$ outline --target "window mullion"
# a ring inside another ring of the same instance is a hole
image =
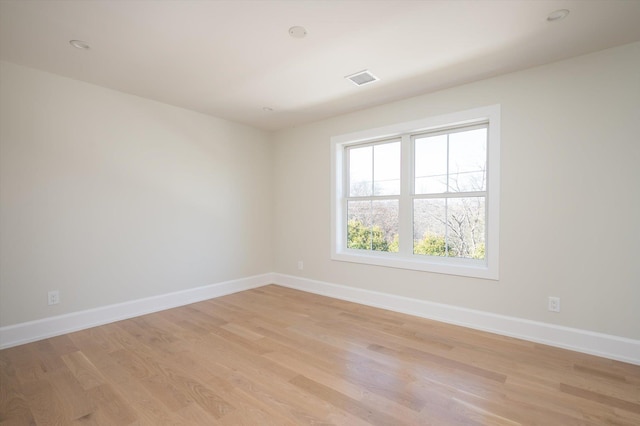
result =
[[[373,228],[374,224],[373,217],[373,200],[369,200],[369,221],[370,219],[369,228],[369,245],[368,250],[373,250]]]
[[[404,256],[408,256],[413,254],[413,185],[414,163],[413,165],[414,151],[412,141],[408,134],[401,137],[401,184],[399,212],[399,253]]]
[[[445,213],[444,217],[445,225],[445,253],[448,258],[449,255],[449,240],[450,242],[449,235],[448,208],[449,202],[448,198],[445,198]],[[449,193],[450,191],[450,142],[450,135],[451,134],[447,133],[447,139],[446,162],[446,192]]]
[[[369,250],[373,252],[373,230],[374,226],[373,203],[373,198],[376,194],[375,193],[375,157],[376,153],[375,146],[371,146],[371,187],[370,189],[372,198],[369,202],[369,217],[370,221],[369,226]]]
[[[375,196],[375,147],[371,145],[371,186],[370,190],[371,192],[371,196]]]
[[[342,171],[344,177],[342,187],[342,196],[339,200],[342,214],[337,231],[340,235],[337,240],[343,250],[347,248],[348,244],[348,198],[351,195],[350,190],[351,183],[350,170],[350,149],[343,149],[344,154],[342,166]]]
[[[472,191],[470,192],[460,192],[438,193],[432,193],[420,194],[412,195],[416,199],[434,199],[457,198],[482,197],[487,197],[487,191]]]

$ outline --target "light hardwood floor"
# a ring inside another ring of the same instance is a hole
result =
[[[640,425],[640,367],[350,303],[272,285],[0,351],[0,425],[96,424],[101,425],[367,425],[597,425]]]

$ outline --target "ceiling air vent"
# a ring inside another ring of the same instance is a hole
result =
[[[364,70],[344,77],[349,80],[357,86],[362,86],[380,80],[368,70]]]

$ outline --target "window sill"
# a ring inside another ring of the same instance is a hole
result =
[[[432,256],[427,257],[416,255],[409,257],[403,257],[395,253],[382,253],[368,252],[364,253],[358,250],[344,250],[346,251],[332,253],[332,260],[404,269],[460,276],[493,280],[498,280],[498,276],[497,265],[492,268],[487,266],[487,262],[473,259],[463,259],[439,258]]]

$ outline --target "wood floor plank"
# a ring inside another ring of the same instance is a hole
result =
[[[87,391],[88,396],[96,405],[98,409],[86,417],[85,422],[99,424],[111,424],[128,425],[134,423],[138,418],[133,403],[135,400],[135,390],[129,389],[127,394],[130,398],[126,399],[117,394],[110,385],[106,384],[93,387]]]
[[[507,383],[505,387],[505,395],[518,409],[518,414],[527,419],[533,416],[526,414],[530,411],[539,411],[540,407],[544,407],[544,414],[550,414],[548,422],[556,418],[564,418],[573,419],[565,423],[607,425],[612,424],[630,426],[640,424],[640,416],[627,412],[617,414],[614,407],[601,406],[566,393],[559,393],[532,387],[525,381],[516,383],[515,380]],[[544,418],[543,414],[537,414],[537,418]]]
[[[225,362],[217,363],[211,363],[206,354],[199,352],[181,356],[180,363],[187,370],[192,366],[198,366],[202,380],[222,395],[236,409],[218,421],[223,424],[231,424],[236,421],[240,424],[267,424],[271,422],[263,420],[266,418],[278,424],[298,424],[285,406],[284,408],[272,403],[269,398],[265,401],[261,392],[253,392],[251,387],[238,386],[236,375],[240,374],[244,376],[244,369],[233,366],[226,367]],[[246,373],[254,378],[259,382],[269,384],[273,382],[273,378],[267,376],[264,380],[257,376]],[[251,419],[261,419],[261,423],[250,423]]]
[[[35,424],[35,420],[33,417],[26,398],[15,374],[15,370],[8,360],[4,356],[0,356],[0,425],[28,425]]]
[[[640,404],[635,402],[620,398],[607,395],[600,392],[595,392],[591,390],[581,388],[567,384],[561,383],[559,387],[561,392],[563,392],[589,400],[598,402],[608,406],[617,408],[635,413],[640,415]],[[637,394],[632,398],[636,399],[638,398]]]
[[[60,408],[64,411],[65,417],[74,420],[81,418],[95,411],[97,406],[87,397],[86,392],[70,371],[60,370],[52,373],[48,376],[48,381],[52,386],[56,394],[60,396]]]
[[[200,405],[196,403],[192,403],[180,409],[176,412],[177,416],[182,420],[188,425],[211,425],[213,426],[221,424],[217,419],[204,409]]]
[[[84,390],[87,390],[106,383],[106,380],[104,376],[90,360],[86,357],[84,353],[80,351],[76,351],[62,356],[63,361],[66,365],[70,372],[80,384]]]
[[[300,374],[289,381],[304,391],[324,400],[328,402],[332,405],[372,424],[393,426],[404,424],[404,421],[377,410],[347,396],[331,388],[314,381]]]
[[[640,424],[640,366],[629,364],[437,322],[271,285],[11,348],[0,351],[0,425],[80,424],[85,425],[349,425],[603,425],[634,426]]]
[[[74,419],[66,415],[61,398],[64,395],[59,395],[47,380],[41,380],[28,382],[22,386],[25,397],[29,403],[29,406],[37,425],[61,425],[70,424]]]

